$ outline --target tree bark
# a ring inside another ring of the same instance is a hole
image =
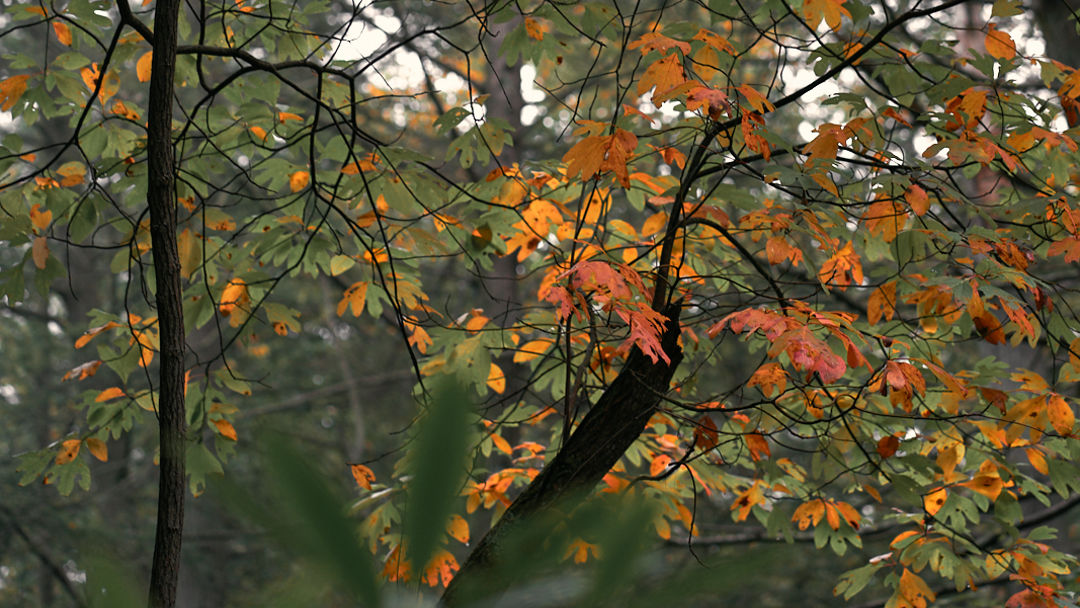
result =
[[[529,516],[551,506],[575,492],[589,489],[596,485],[641,434],[663,395],[668,390],[672,376],[683,356],[678,344],[681,300],[669,305],[663,312],[668,319],[661,341],[664,351],[670,357],[670,363],[654,362],[635,347],[619,374],[588,413],[558,453],[515,500],[503,515],[477,544],[447,588],[441,599],[442,606],[463,606],[469,599],[469,593],[483,584],[485,591],[499,593],[507,588],[509,581],[484,580],[499,560],[501,542],[516,525]]]
[[[153,50],[148,112],[148,186],[147,190],[160,342],[160,362],[157,413],[159,424],[159,488],[156,532],[149,593],[149,605],[153,608],[173,608],[176,603],[184,513],[185,469],[184,333],[180,265],[176,237],[176,202],[174,154],[172,138],[172,114],[179,0],[158,0],[154,22]]]

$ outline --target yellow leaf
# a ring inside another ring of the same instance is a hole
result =
[[[550,348],[553,343],[551,339],[544,338],[528,342],[519,347],[518,351],[513,355],[513,363],[523,363],[532,360],[545,353]]]
[[[62,465],[70,463],[78,456],[82,442],[78,439],[71,439],[63,441],[61,448],[55,460],[56,465]]]
[[[1016,50],[1014,41],[1008,33],[996,29],[996,25],[992,23],[988,25],[988,31],[985,38],[984,43],[985,48],[988,54],[998,59],[1005,60],[1012,60],[1016,55]]]
[[[53,20],[52,26],[59,42],[66,46],[70,46],[72,42],[72,35],[69,27],[64,22]]]
[[[237,441],[238,437],[235,429],[229,421],[224,419],[217,419],[212,421],[219,433],[222,436],[233,441]]]
[[[108,462],[108,452],[106,443],[100,439],[94,438],[86,438],[85,443],[87,448],[93,456],[102,462]]]
[[[924,496],[923,502],[925,511],[931,516],[935,515],[941,508],[944,504],[947,498],[947,490],[944,488],[939,488]]]
[[[32,258],[35,265],[38,269],[45,269],[49,256],[49,251],[46,238],[42,236],[39,236],[34,239],[32,247]]]
[[[469,527],[467,522],[461,515],[453,514],[450,519],[447,526],[447,533],[453,538],[466,545],[469,543]]]
[[[111,387],[101,391],[95,399],[95,402],[103,402],[126,395],[120,387]]]
[[[897,591],[904,599],[911,608],[926,608],[928,602],[932,602],[936,599],[936,595],[920,577],[904,568]]]
[[[368,490],[372,489],[372,484],[375,480],[375,476],[372,470],[367,466],[360,464],[350,465],[350,470],[357,484],[362,488]]]
[[[18,75],[6,79],[0,82],[0,110],[5,111],[9,111],[24,93],[27,87],[26,85],[29,75]]]
[[[305,188],[310,180],[310,174],[306,171],[298,171],[291,174],[289,180],[290,190],[295,193]]]
[[[487,384],[494,392],[501,394],[506,390],[506,379],[502,370],[494,363],[490,363],[489,375],[487,380]]]
[[[139,82],[146,82],[150,80],[151,75],[152,59],[153,51],[147,51],[138,59],[136,66],[136,74]],[[265,140],[265,132],[261,137]]]

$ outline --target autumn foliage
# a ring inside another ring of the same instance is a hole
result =
[[[333,463],[356,494],[351,514],[385,581],[443,588],[462,575],[470,550],[566,445],[635,355],[648,370],[677,364],[672,381],[654,392],[643,431],[591,492],[651,500],[651,531],[670,544],[714,544],[702,530],[723,521],[759,531],[759,538],[812,542],[821,552],[862,554],[857,567],[829,573],[839,599],[869,593],[891,608],[924,608],[951,592],[1016,607],[1073,605],[1079,563],[1056,529],[1080,495],[1076,425],[1080,353],[1076,263],[1080,261],[1080,135],[1069,115],[1080,101],[1080,70],[1042,54],[1018,33],[1026,8],[1003,0],[967,15],[958,0],[915,4],[830,0],[762,4],[694,3],[624,15],[625,3],[497,3],[482,11],[435,8],[422,24],[389,7],[360,10],[418,27],[350,59],[317,9],[291,11],[274,1],[224,3],[214,19],[186,15],[177,67],[177,248],[190,350],[186,352],[190,489],[196,496],[251,439],[243,405],[276,388],[272,361],[303,336],[318,336],[327,349],[359,326],[372,347],[400,353],[415,387],[394,401],[408,431],[384,439],[392,448]],[[0,292],[11,305],[61,286],[75,247],[109,249],[108,272],[145,291],[152,227],[145,214],[145,84],[154,52],[142,13],[123,3],[113,24],[77,7],[22,7],[15,19],[64,47],[0,68],[0,107],[27,131],[39,114],[68,130],[53,143],[6,138],[2,150],[0,240],[19,260],[0,274]],[[86,383],[79,425],[21,461],[23,484],[42,479],[65,492],[89,486],[91,461],[109,461],[109,443],[154,420],[159,359],[158,314],[148,300],[127,296],[121,308],[94,311],[73,346],[80,361],[58,380]],[[422,546],[405,504],[424,491],[426,420],[440,416],[434,387],[449,378],[463,386],[460,480],[430,512],[432,546]],[[567,566],[610,558],[586,530],[557,551]],[[677,352],[663,344],[670,306],[681,308]],[[421,54],[425,78],[409,78],[401,56]],[[321,308],[305,298],[321,289],[331,295]],[[260,25],[288,14],[282,29]],[[527,64],[536,82],[519,82]],[[384,370],[355,368],[358,378]]]

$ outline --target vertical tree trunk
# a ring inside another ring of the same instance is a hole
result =
[[[160,453],[158,510],[148,603],[153,608],[172,608],[175,604],[180,561],[185,491],[185,469],[184,334],[180,266],[176,238],[176,203],[174,155],[171,127],[179,0],[159,0],[155,12],[152,66],[148,113],[148,200],[160,341],[160,367],[158,409]]]

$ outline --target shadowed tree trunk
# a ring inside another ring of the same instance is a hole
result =
[[[184,515],[185,469],[184,335],[180,265],[176,239],[176,204],[174,155],[171,127],[179,0],[159,0],[155,10],[152,65],[148,111],[148,177],[147,200],[149,209],[160,342],[160,371],[157,409],[160,449],[159,491],[154,551],[149,592],[149,603],[152,608],[170,608],[175,607]]]
[[[668,320],[660,342],[671,363],[654,362],[635,347],[619,374],[584,418],[555,457],[536,477],[474,548],[446,590],[441,600],[444,606],[461,606],[468,601],[470,593],[482,586],[484,591],[497,593],[504,590],[510,582],[485,580],[500,558],[501,542],[515,526],[530,515],[538,512],[579,491],[587,490],[596,485],[640,435],[655,410],[661,396],[667,392],[674,372],[683,357],[678,342],[680,332],[679,320],[681,301],[676,301],[663,311]]]

